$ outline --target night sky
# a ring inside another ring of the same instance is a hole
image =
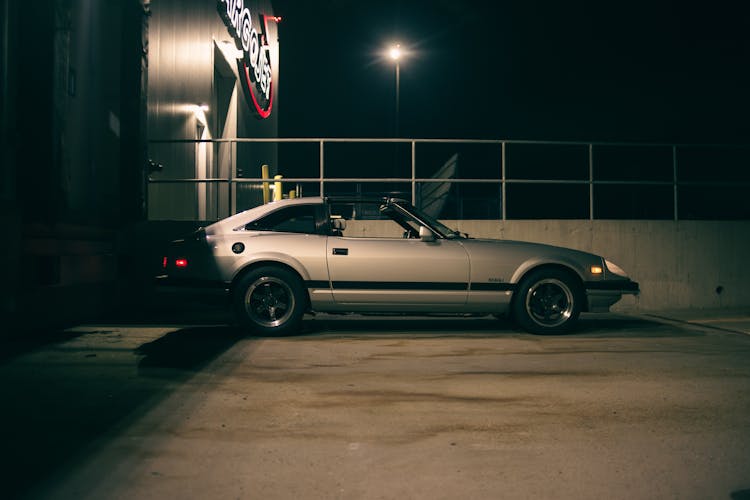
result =
[[[315,2],[276,0],[273,8],[283,19],[280,25],[281,72],[279,90],[280,136],[285,137],[389,137],[395,135],[395,66],[381,55],[391,41],[398,41],[412,53],[401,64],[399,135],[404,137],[710,143],[748,143],[750,131],[750,9],[741,2],[569,2],[533,0],[488,2],[435,0],[431,1],[371,2],[336,0]]]

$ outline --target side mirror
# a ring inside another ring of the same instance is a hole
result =
[[[435,235],[431,230],[424,226],[420,226],[419,230],[419,234],[421,241],[426,242],[434,242],[436,239]]]

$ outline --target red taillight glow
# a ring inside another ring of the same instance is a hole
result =
[[[175,261],[175,265],[176,267],[185,268],[188,266],[188,262],[187,259],[176,259]]]
[[[166,256],[164,256],[162,262],[162,266],[165,270],[167,268],[168,264],[168,257]]]

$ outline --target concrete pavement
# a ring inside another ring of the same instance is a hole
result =
[[[698,314],[654,318],[617,315],[585,316],[580,333],[561,337],[538,337],[514,330],[507,322],[486,319],[443,319],[318,317],[307,321],[304,335],[280,339],[245,337],[233,328],[210,322],[222,318],[194,315],[192,324],[84,325],[67,330],[48,344],[17,352],[0,363],[0,397],[6,403],[0,421],[5,448],[3,470],[6,497],[53,498],[672,498],[747,498],[750,491],[750,363],[750,336],[738,333],[750,316]]]

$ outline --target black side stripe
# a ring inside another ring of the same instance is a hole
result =
[[[305,282],[306,287],[310,289],[329,288],[330,288],[330,282],[326,280],[324,281],[309,280]]]
[[[469,283],[441,282],[373,282],[337,281],[332,283],[334,289],[343,290],[409,290],[432,291],[469,291]],[[512,291],[516,289],[516,285],[508,283],[475,283],[471,285],[471,291]],[[311,281],[306,282],[307,288],[329,288],[329,282],[325,281]]]
[[[332,283],[334,289],[349,290],[443,290],[468,290],[468,283],[434,282],[360,282],[338,281]]]

